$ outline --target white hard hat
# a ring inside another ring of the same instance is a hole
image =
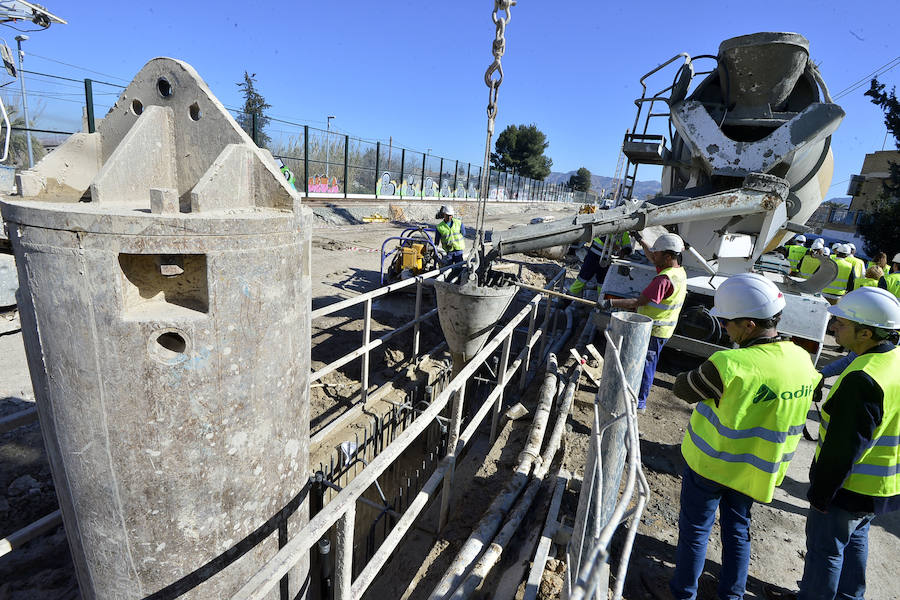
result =
[[[812,244],[810,248],[812,250],[818,250],[824,248],[824,240],[821,238],[817,238]]]
[[[842,245],[840,242],[836,242],[831,245],[831,251],[833,252],[837,252],[839,247]]]
[[[714,299],[714,306],[711,311],[711,315],[727,319],[746,318],[768,319],[779,313],[785,308],[786,302],[784,296],[774,283],[760,274],[752,273],[742,273],[730,277],[717,288]]]
[[[892,262],[895,263],[900,263],[900,253],[897,253],[893,258]]]
[[[829,248],[825,247],[821,248],[822,251],[824,256],[826,256],[826,257],[831,255],[831,251]]]
[[[672,233],[666,233],[659,236],[654,242],[651,248],[653,252],[666,251],[680,253],[684,251],[684,243],[682,239],[679,235]]]
[[[829,313],[842,318],[859,323],[887,329],[900,329],[900,300],[887,290],[872,286],[865,286],[848,293],[841,298],[838,303],[828,308]]]
[[[856,250],[856,246],[852,242],[848,242],[846,245],[849,247],[850,251],[854,251]]]
[[[446,205],[442,205],[439,211],[439,213],[450,216],[454,216],[454,212],[452,206]]]
[[[848,244],[837,244],[837,248],[833,248],[833,251],[840,254],[844,254],[849,255],[850,253],[850,249]]]
[[[804,235],[800,234],[793,240],[794,242],[803,244],[807,241]]]

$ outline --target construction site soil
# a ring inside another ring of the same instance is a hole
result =
[[[486,430],[474,438],[458,466],[450,523],[437,535],[430,532],[438,521],[434,504],[426,511],[364,597],[380,599],[426,599],[511,472],[527,435],[530,415],[517,420],[504,419],[496,441],[490,445]],[[627,600],[664,598],[675,555],[682,461],[680,445],[692,408],[671,394],[676,373],[696,365],[696,361],[666,350],[649,399],[647,412],[639,416],[642,459],[651,494],[639,527],[624,588]],[[764,598],[763,586],[792,590],[801,576],[804,557],[807,471],[816,445],[804,439],[772,504],[753,506],[752,553],[746,599]],[[379,284],[379,253],[382,240],[404,227],[396,223],[356,224],[337,210],[318,211],[314,234],[312,282],[313,309],[375,289]],[[37,421],[0,436],[0,535],[5,536],[56,510],[58,504]],[[63,526],[0,558],[0,600],[80,598]],[[310,464],[326,463],[336,441],[360,425],[350,413],[359,390],[359,361],[354,361],[314,383],[311,393],[313,443]],[[545,485],[513,542],[475,598],[519,598],[549,502],[550,490]],[[27,408],[34,403],[17,312],[9,310],[0,317],[0,418]],[[878,516],[871,527],[868,569],[869,599],[888,600],[900,598],[893,571],[900,548],[900,514]],[[362,345],[361,311],[359,307],[315,320],[312,333],[313,371]],[[575,476],[582,476],[596,390],[583,376],[557,463]],[[411,342],[410,335],[398,335],[372,355],[370,383],[372,388],[403,379]],[[395,294],[373,302],[372,336],[407,323],[413,317],[415,294]],[[559,597],[565,570],[562,553],[551,553],[538,596],[546,600]],[[711,538],[699,598],[713,600],[722,547],[716,531]],[[521,274],[522,281],[539,286],[560,267],[554,261],[516,256],[528,265]],[[500,229],[531,220],[535,208],[525,206],[488,218],[488,226]],[[436,318],[421,328],[423,350],[437,346],[443,339]],[[536,384],[524,394],[506,393],[504,405],[521,402],[533,415],[536,401]],[[574,489],[563,497],[561,516],[571,524],[577,499]],[[613,540],[612,561],[616,561],[622,544],[620,535]],[[402,391],[379,399],[387,403],[403,401]],[[522,292],[513,307],[520,307],[532,295]],[[583,310],[573,338],[577,336],[588,312]],[[569,265],[568,277],[575,277],[576,265]],[[517,263],[502,268],[519,271]],[[569,353],[560,353],[561,366]]]

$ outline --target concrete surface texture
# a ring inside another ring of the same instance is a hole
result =
[[[227,598],[278,550],[279,534],[297,532],[306,517],[304,486],[308,478],[309,412],[311,213],[282,178],[269,157],[253,145],[189,65],[169,59],[154,59],[136,76],[94,134],[80,135],[20,178],[32,198],[1,203],[18,267],[18,302],[27,357],[46,446],[83,598],[141,598],[159,592],[183,598]],[[55,169],[61,158],[96,167],[89,181]],[[302,564],[290,578],[292,598],[305,576]]]

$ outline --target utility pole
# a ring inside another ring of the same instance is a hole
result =
[[[30,129],[30,123],[28,115],[27,100],[24,78],[24,74],[22,71],[22,64],[24,56],[21,45],[23,41],[28,40],[30,36],[24,35],[19,35],[15,37],[17,42],[18,56],[18,73],[21,89],[23,110],[23,114],[25,125],[26,142],[28,158],[28,164],[29,168],[33,168],[33,153]]]

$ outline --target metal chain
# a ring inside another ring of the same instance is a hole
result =
[[[487,69],[484,76],[485,83],[489,89],[489,99],[487,107],[487,132],[484,158],[481,175],[480,195],[476,220],[477,240],[470,255],[477,263],[479,254],[483,251],[484,241],[484,227],[487,198],[489,190],[489,164],[492,138],[494,133],[497,105],[498,91],[503,79],[503,71],[501,60],[506,50],[505,29],[511,18],[510,8],[517,4],[516,0],[495,0],[492,15],[492,19],[496,27],[495,38],[492,43],[492,51],[494,59]],[[475,269],[470,269],[471,274]]]

